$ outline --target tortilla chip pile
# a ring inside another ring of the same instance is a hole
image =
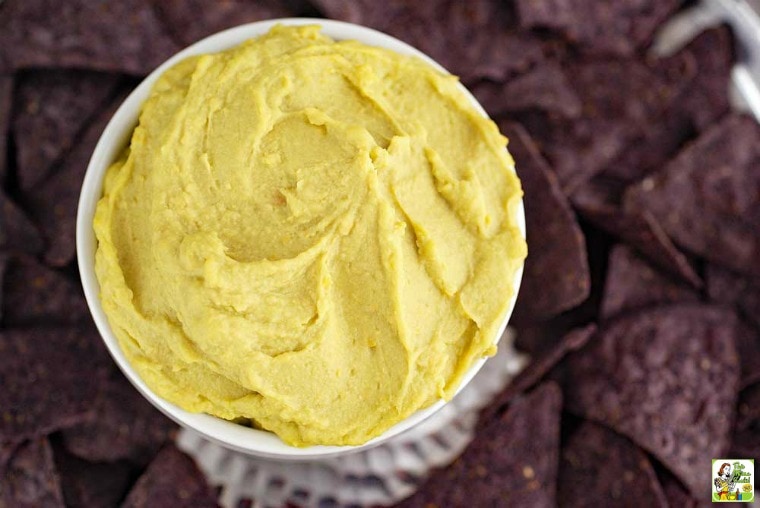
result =
[[[148,404],[116,370],[89,318],[75,269],[74,220],[81,181],[94,145],[113,112],[139,79],[185,45],[226,27],[271,17],[322,16],[368,25],[410,42],[462,78],[507,136],[525,191],[529,256],[513,322],[518,331],[517,346],[531,355],[533,361],[482,414],[474,442],[452,466],[434,472],[403,506],[693,506],[709,499],[710,459],[725,456],[756,458],[760,450],[760,128],[754,119],[731,111],[727,93],[736,51],[732,32],[725,26],[710,27],[667,58],[651,56],[649,49],[659,27],[682,7],[680,0],[626,0],[599,3],[576,0],[478,0],[467,1],[279,0],[206,2],[171,0],[73,1],[7,0],[0,4],[0,480],[0,506],[215,506],[218,497],[191,460],[171,443],[177,428]]]

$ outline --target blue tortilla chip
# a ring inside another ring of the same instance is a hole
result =
[[[0,475],[0,506],[11,508],[37,508],[42,507],[49,508],[64,507],[64,503],[59,478],[53,459],[52,451],[47,438],[43,437],[26,442],[15,448]]]
[[[668,107],[667,111],[660,121],[651,125],[642,138],[632,143],[611,163],[603,170],[603,174],[613,177],[626,184],[633,183],[662,169],[688,141],[729,112],[729,89],[730,71],[734,61],[733,37],[728,27],[722,26],[704,31],[685,47],[674,55],[657,61],[656,68],[670,75],[669,80],[682,83],[682,90]]]
[[[2,6],[2,15],[0,19],[0,47],[5,48],[0,54],[0,72],[28,68],[78,68],[120,72],[137,75],[145,75],[179,50],[157,18],[150,0],[123,0],[112,2],[84,0],[68,0],[64,2],[52,3],[46,0],[6,0]]]
[[[660,307],[627,315],[611,322],[589,341],[588,346],[567,358],[567,382],[563,385],[568,410],[580,416],[599,422],[624,435],[649,452],[681,479],[694,495],[702,493],[710,481],[710,469],[705,467],[712,458],[722,456],[728,446],[739,378],[739,363],[736,351],[736,315],[727,309],[700,304],[680,304]]]
[[[509,150],[515,160],[515,166],[525,194],[526,226],[530,251],[525,264],[525,271],[514,315],[515,321],[528,321],[550,317],[579,304],[589,296],[590,280],[585,240],[569,203],[560,190],[553,173],[523,128],[513,123],[505,123],[500,126],[503,133],[509,137]]]
[[[40,253],[43,248],[43,241],[39,232],[35,224],[29,219],[24,211],[0,189],[0,250],[8,252],[20,252],[34,255]]]
[[[616,237],[629,246],[635,249],[667,273],[675,275],[697,288],[702,287],[702,281],[686,256],[677,249],[652,215],[645,211],[631,210],[627,211],[615,206],[597,203],[592,195],[590,201],[585,201],[576,194],[573,204],[582,216],[597,227]]]
[[[72,327],[39,327],[0,330],[0,394],[0,442],[7,441],[19,442],[24,439],[36,437],[83,421],[90,415],[110,362],[100,337],[92,326]]]
[[[503,83],[499,82],[483,81],[471,87],[472,92],[491,117],[514,112],[535,109],[559,115],[565,118],[577,118],[581,113],[581,103],[575,92],[571,87],[563,70],[558,63],[550,61],[544,64],[538,65],[524,73]]]
[[[58,267],[67,265],[74,257],[76,252],[75,231],[77,208],[82,183],[91,155],[100,136],[117,108],[127,94],[122,91],[112,101],[109,107],[100,112],[96,119],[85,131],[74,149],[69,153],[60,169],[41,185],[27,192],[30,212],[32,216],[40,226],[47,244],[43,258],[47,264]]]
[[[432,0],[424,2],[377,2],[373,0],[313,0],[314,4],[328,17],[365,25],[387,33],[401,39],[429,55],[449,71],[466,81],[481,79],[500,81],[523,72],[544,59],[541,40],[530,33],[518,33],[509,27],[514,24],[514,15],[506,3],[489,0],[472,0],[465,2],[446,0]]]
[[[527,129],[556,172],[563,191],[569,195],[615,160],[629,144],[643,135],[653,123],[659,120],[671,102],[680,92],[679,85],[658,74],[653,66],[636,58],[608,58],[597,60],[581,60],[565,62],[564,71],[581,102],[582,113],[578,119],[571,120],[539,111],[532,111],[519,115],[518,119]]]
[[[5,182],[7,170],[7,144],[8,146],[7,134],[11,118],[12,101],[12,97],[14,85],[14,81],[12,77],[8,75],[3,75],[0,71],[0,183]]]
[[[85,461],[69,454],[59,446],[53,448],[55,461],[58,468],[63,495],[67,508],[111,508],[119,505],[126,495],[139,472],[135,466],[125,461],[121,461],[106,463],[97,463]]]
[[[217,497],[213,490],[208,484],[203,474],[198,468],[193,459],[179,450],[173,445],[167,445],[153,460],[143,474],[132,488],[121,508],[159,507],[188,508],[218,507]]]
[[[49,324],[59,323],[64,324],[74,324],[89,320],[89,312],[80,286],[66,275],[39,263],[33,258],[25,256],[13,256],[7,261],[5,275],[0,281],[2,296],[0,303],[2,322],[5,326],[33,325],[42,322]]]
[[[689,145],[661,171],[645,179],[626,191],[624,200],[625,210],[649,212],[675,242],[685,249],[710,261],[741,273],[760,278],[760,192],[760,173],[757,169],[760,162],[760,126],[754,118],[741,115],[732,115],[714,126]]]
[[[589,507],[593,506],[610,507],[638,507],[642,506],[668,508],[668,501],[660,485],[654,469],[646,454],[629,440],[602,426],[592,422],[584,421],[563,441],[561,453],[557,498],[567,507]]]
[[[298,3],[279,0],[258,0],[254,2],[242,0],[233,0],[209,2],[202,0],[162,0],[154,3],[157,14],[173,37],[181,46],[187,46],[205,37],[228,28],[252,22],[273,18],[298,17],[309,8],[302,2]]]
[[[675,106],[673,114],[689,119],[692,128],[700,133],[709,128],[731,110],[728,92],[731,79],[731,72],[736,59],[733,33],[727,25],[722,25],[704,31],[694,38],[691,42],[672,58],[678,60],[691,59],[697,64],[694,79],[690,80]]]
[[[626,246],[618,245],[612,249],[608,265],[604,291],[600,312],[600,319],[608,319],[618,314],[643,308],[667,303],[694,302],[700,301],[700,294],[691,287],[671,277],[652,266]]]
[[[527,395],[514,399],[506,413],[499,418],[484,421],[476,433],[474,440],[460,457],[448,468],[435,471],[418,492],[398,505],[404,508],[438,506],[442,507],[495,506],[513,506],[552,507],[556,505],[555,495],[558,461],[561,402],[561,392],[554,383],[544,383]]]
[[[87,124],[115,90],[122,77],[102,73],[67,70],[54,71],[44,70],[23,73],[18,81],[16,97],[16,112],[13,122],[13,132],[16,148],[17,181],[22,190],[32,189],[44,181],[51,172],[55,163],[71,150],[79,133]]]
[[[619,0],[599,3],[580,0],[517,0],[516,4],[521,26],[525,28],[545,28],[559,31],[572,42],[578,45],[583,52],[597,54],[630,55],[650,43],[657,28],[681,5],[681,0]]]
[[[596,331],[596,326],[591,324],[570,331],[554,344],[538,352],[524,368],[509,383],[503,391],[481,411],[480,418],[487,421],[504,412],[511,400],[518,395],[528,391],[540,382],[570,353],[578,350],[584,346]]]
[[[113,371],[104,383],[99,396],[94,403],[92,416],[78,424],[65,429],[61,432],[64,445],[69,452],[86,460],[109,462],[126,459],[136,464],[145,465],[175,433],[177,425],[151,405],[124,377],[121,373]]]

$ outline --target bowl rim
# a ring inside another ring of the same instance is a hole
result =
[[[339,21],[315,18],[279,18],[245,24],[218,32],[198,41],[175,54],[148,75],[124,100],[106,126],[97,143],[87,167],[79,198],[76,223],[76,247],[79,273],[88,307],[99,333],[112,357],[122,372],[137,390],[155,407],[182,427],[198,433],[208,439],[229,449],[255,456],[285,460],[304,460],[342,455],[375,446],[392,437],[415,426],[436,412],[448,402],[440,400],[428,407],[417,411],[366,443],[354,446],[335,446],[317,445],[300,448],[286,444],[272,432],[250,428],[206,414],[188,412],[156,395],[143,381],[127,360],[110,326],[99,299],[100,290],[94,267],[94,260],[97,243],[92,225],[96,206],[102,194],[103,181],[106,170],[122,151],[132,134],[142,106],[156,80],[170,67],[189,56],[222,51],[265,33],[278,24],[292,26],[319,25],[321,33],[337,40],[355,40],[368,45],[382,47],[398,53],[417,57],[440,71],[448,73],[440,64],[413,47],[387,34],[359,25]],[[511,316],[520,287],[524,265],[524,260],[517,271],[513,284],[514,293],[493,344],[497,345]],[[460,392],[483,366],[487,358],[481,358],[473,363],[462,379],[456,393]],[[521,196],[516,212],[517,224],[524,240],[526,236],[524,205]],[[467,89],[459,85],[479,113],[488,118],[487,113]]]

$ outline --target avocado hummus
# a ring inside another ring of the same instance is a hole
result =
[[[336,42],[320,34],[319,27],[276,27],[263,36],[221,53],[190,57],[162,74],[144,105],[127,151],[108,170],[94,222],[98,243],[96,265],[103,308],[128,360],[154,393],[189,411],[207,413],[226,419],[249,419],[293,445],[354,445],[366,442],[421,408],[453,395],[472,362],[494,352],[494,340],[513,295],[513,279],[527,252],[515,218],[522,190],[496,124],[480,116],[453,76],[442,74],[420,60],[354,42]]]

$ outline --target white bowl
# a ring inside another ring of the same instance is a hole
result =
[[[315,446],[300,448],[287,445],[273,433],[242,426],[213,416],[188,412],[155,395],[138,375],[125,357],[103,311],[99,297],[100,291],[94,268],[94,261],[97,244],[93,228],[93,221],[96,205],[101,196],[104,174],[111,163],[119,156],[129,140],[136,125],[141,107],[156,80],[169,68],[181,60],[193,55],[223,51],[252,38],[265,34],[274,24],[295,25],[318,24],[325,35],[337,40],[356,40],[365,44],[385,48],[401,54],[416,56],[437,69],[446,72],[440,65],[416,49],[390,36],[368,28],[348,23],[321,19],[299,18],[286,18],[252,23],[229,29],[208,37],[179,52],[150,74],[127,98],[107,125],[96,146],[85,175],[79,201],[76,232],[78,263],[86,300],[96,325],[111,355],[129,380],[154,406],[179,424],[195,431],[209,439],[233,450],[258,456],[282,459],[308,459],[352,452],[375,445],[416,425],[440,409],[446,402],[441,400],[429,407],[414,413],[379,436],[360,446]],[[494,341],[498,341],[505,329],[514,306],[522,275],[521,266],[514,279],[514,295]],[[475,375],[487,359],[480,359],[472,365],[459,386],[460,391]],[[525,237],[524,211],[521,199],[517,216],[518,226]],[[471,94],[462,88],[478,111],[486,118],[486,113]]]

